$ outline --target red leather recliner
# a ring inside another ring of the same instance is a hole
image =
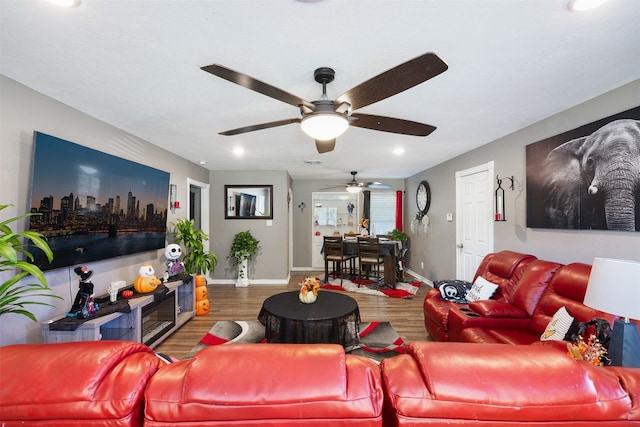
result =
[[[537,258],[532,255],[519,253],[511,251],[503,251],[486,255],[477,269],[474,280],[480,276],[493,283],[500,285],[492,299],[502,301],[509,301],[518,282],[526,266]],[[431,337],[438,341],[449,341],[449,317],[451,308],[468,308],[464,305],[448,301],[442,299],[439,290],[434,288],[427,293],[423,303],[424,324],[427,331]]]
[[[571,315],[579,322],[585,322],[597,317],[603,318],[613,324],[616,316],[598,311],[586,306],[582,302],[585,294],[591,269],[591,265],[580,263],[572,263],[563,266],[555,273],[539,301],[528,322],[524,324],[512,325],[508,327],[488,327],[480,323],[470,324],[459,333],[460,340],[465,342],[486,343],[529,344],[540,342],[540,337],[556,311],[564,306]],[[559,341],[557,342],[545,342],[545,345],[555,346],[565,351],[567,342]]]
[[[565,425],[574,427],[597,426],[621,426],[640,425],[640,403],[638,399],[640,380],[640,369],[628,368],[605,368],[574,360],[562,352],[544,346],[491,344],[475,345],[446,342],[413,342],[408,345],[408,353],[383,360],[380,365],[385,393],[384,426],[391,427],[428,425],[432,427],[447,426],[506,426],[523,425],[539,427]]]
[[[243,344],[213,346],[201,350],[192,359],[174,363],[160,370],[151,380],[146,391],[145,426],[262,426],[266,425],[307,427],[316,426],[382,426],[382,393],[379,366],[370,359],[346,354],[341,346],[332,344]]]
[[[134,342],[97,341],[29,345],[25,344],[0,347],[0,424],[4,427],[23,426],[62,427],[85,426],[97,427],[104,426],[138,427],[143,424],[144,391],[149,379],[164,364],[149,347]]]

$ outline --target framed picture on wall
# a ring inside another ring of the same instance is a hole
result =
[[[640,231],[640,106],[631,109],[526,146],[527,200],[527,226],[533,228],[598,230]]]
[[[273,185],[225,185],[224,189],[225,199],[225,219],[273,219],[273,214],[272,210],[273,202]]]

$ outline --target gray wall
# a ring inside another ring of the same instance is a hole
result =
[[[312,200],[312,193],[321,191],[327,187],[337,186],[340,187],[326,191],[343,191],[339,188],[345,185],[347,181],[350,181],[350,177],[346,174],[345,180],[294,180],[292,183],[293,199],[292,203],[293,209],[292,215],[293,241],[293,268],[300,270],[307,270],[311,269],[312,261],[312,235],[313,231],[312,222],[312,215],[313,211]],[[379,181],[390,186],[394,190],[404,190],[404,180],[398,179],[387,179],[373,178],[362,181]],[[306,206],[303,212],[297,207],[303,201]],[[360,208],[362,205],[362,193],[359,193],[359,199]]]
[[[208,171],[149,143],[36,92],[0,75],[0,116],[2,121],[0,131],[0,203],[15,205],[2,211],[2,219],[21,215],[28,209],[30,198],[29,194],[33,152],[33,134],[35,130],[114,155],[170,172],[170,182],[178,185],[178,200],[186,202],[187,178],[208,182]],[[94,272],[93,281],[96,294],[106,293],[109,282],[117,280],[125,280],[132,284],[142,263],[151,263],[160,276],[164,271],[163,250],[158,250],[115,259],[90,263],[90,267]],[[63,313],[70,308],[78,288],[77,277],[70,267],[45,273],[49,284],[65,301],[50,300],[60,308],[33,306],[38,319],[44,320]],[[40,327],[23,316],[10,314],[2,316],[0,323],[0,344],[41,342]],[[169,214],[169,221],[173,222],[186,214],[186,209],[181,209]],[[11,274],[0,272],[0,283],[5,281]]]
[[[290,185],[290,177],[286,171],[211,171],[208,179],[211,185],[210,200],[210,231],[211,249],[218,255],[219,261],[213,277],[213,283],[234,283],[238,273],[231,267],[227,258],[235,233],[250,230],[253,236],[260,241],[261,250],[248,264],[250,283],[255,284],[287,284],[289,279],[289,214],[287,196]],[[224,185],[273,185],[273,220],[253,219],[224,219]]]
[[[496,173],[500,176],[515,176],[515,191],[506,188],[506,222],[495,222],[495,250],[508,249],[532,254],[540,258],[564,263],[577,262],[592,263],[594,257],[606,257],[635,260],[640,260],[640,232],[530,229],[526,227],[526,166],[525,149],[527,145],[640,105],[640,80],[631,83],[513,133],[437,166],[424,171],[407,179],[407,195],[413,195],[420,180],[425,179],[430,183],[432,198],[429,214],[432,226],[430,235],[411,236],[411,248],[409,260],[409,269],[431,280],[455,277],[456,239],[456,222],[446,222],[446,212],[455,212],[455,172],[494,160]],[[415,204],[408,196],[408,212],[415,212]],[[420,269],[420,261],[424,261],[425,269]]]

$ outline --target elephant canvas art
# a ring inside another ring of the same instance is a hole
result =
[[[527,226],[535,228],[580,229],[640,231],[640,107],[627,111],[548,139],[527,146]]]

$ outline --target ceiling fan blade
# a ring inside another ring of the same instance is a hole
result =
[[[301,119],[297,118],[293,118],[291,119],[287,119],[276,121],[259,124],[248,126],[243,127],[221,132],[218,134],[227,136],[234,135],[275,127],[289,124],[294,123],[300,123]]]
[[[273,86],[256,79],[243,73],[238,72],[217,64],[212,64],[207,66],[201,67],[201,69],[214,75],[222,78],[246,88],[286,103],[297,107],[303,105],[313,108],[313,104],[299,97]]]
[[[350,116],[358,120],[353,120],[348,123],[352,126],[374,130],[400,134],[419,136],[426,136],[433,132],[436,128],[436,127],[429,125],[407,120],[381,116],[355,113]]]
[[[386,71],[364,82],[341,95],[335,100],[339,103],[344,102],[351,104],[352,111],[356,110],[402,92],[438,75],[447,70],[448,66],[435,53],[427,53]]]
[[[315,142],[318,153],[324,153],[329,152],[334,150],[336,142],[336,139],[332,139],[330,140],[315,140]]]

